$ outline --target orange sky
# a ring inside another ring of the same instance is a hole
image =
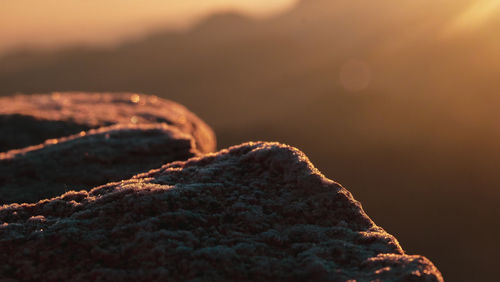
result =
[[[473,32],[477,29],[489,23],[489,21],[498,16],[500,9],[500,0],[479,0],[473,2],[449,24],[449,26],[445,29],[444,34],[446,36],[452,36],[458,33],[467,32]]]
[[[300,0],[145,0],[141,1],[133,0],[28,0],[0,0],[0,54],[20,46],[25,47],[43,47],[48,48],[74,44],[94,44],[107,45],[142,36],[158,29],[173,28],[177,29],[188,27],[202,18],[214,12],[235,11],[254,17],[263,17],[275,15],[291,7]],[[500,0],[464,0],[466,8],[442,31],[444,37],[452,37],[465,32],[472,32],[486,24],[493,18],[500,13]],[[450,4],[454,1],[447,0]]]
[[[229,11],[238,11],[254,17],[266,17],[280,12],[292,6],[298,0],[148,0],[141,1],[131,0],[16,0],[0,0],[0,53],[21,45],[49,47],[78,43],[95,44],[108,44],[117,42],[126,38],[132,38],[143,34],[156,28],[183,28],[187,27],[206,15],[216,12]]]

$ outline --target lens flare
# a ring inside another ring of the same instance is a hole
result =
[[[342,66],[340,72],[339,78],[340,82],[344,89],[350,92],[358,92],[366,88],[369,84],[372,76],[371,71],[368,65],[363,61],[355,59],[352,59],[345,62]]]

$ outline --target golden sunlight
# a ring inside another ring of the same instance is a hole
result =
[[[477,1],[470,6],[464,11],[456,17],[454,19],[447,27],[444,32],[444,36],[453,36],[461,33],[474,31],[488,23],[488,21],[494,18],[500,11],[500,1],[496,0],[484,0],[480,1]]]
[[[54,0],[36,1],[26,0],[6,1],[0,0],[0,53],[20,46],[52,48],[70,44],[115,44],[127,39],[143,36],[157,29],[181,29],[186,28],[194,24],[202,18],[214,13],[233,11],[257,18],[271,16],[293,6],[297,0],[213,0],[209,1],[187,0],[180,1],[170,0],[149,0],[143,1],[121,0],[90,1],[80,0]]]

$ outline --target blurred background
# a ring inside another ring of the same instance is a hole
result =
[[[325,175],[348,188],[376,223],[395,235],[408,253],[425,255],[433,261],[448,281],[492,281],[498,279],[497,271],[500,230],[500,170],[499,118],[500,94],[500,0],[445,0],[441,1],[355,0],[147,0],[143,1],[115,0],[90,1],[86,0],[0,0],[0,95],[72,90],[91,91],[131,91],[158,95],[185,104],[215,129],[220,148],[252,140],[280,141],[300,148]]]

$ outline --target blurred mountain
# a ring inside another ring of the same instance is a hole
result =
[[[500,227],[483,229],[497,221],[500,178],[496,165],[500,160],[498,113],[500,83],[496,77],[500,70],[499,37],[493,36],[500,26],[500,17],[490,18],[481,25],[469,23],[469,29],[456,29],[457,19],[467,26],[467,13],[474,2],[465,0],[451,1],[348,1],[304,0],[291,11],[274,18],[257,21],[233,14],[214,15],[187,32],[167,32],[154,34],[144,40],[128,42],[114,49],[79,47],[49,51],[21,51],[0,58],[0,95],[70,90],[93,91],[133,91],[154,94],[182,103],[206,120],[215,130],[221,147],[251,140],[276,140],[300,147],[325,174],[347,186],[362,203],[372,217],[402,241],[402,245],[410,251],[428,256],[450,281],[487,279],[494,267],[486,252],[492,256],[500,250],[495,240],[500,234]]]

